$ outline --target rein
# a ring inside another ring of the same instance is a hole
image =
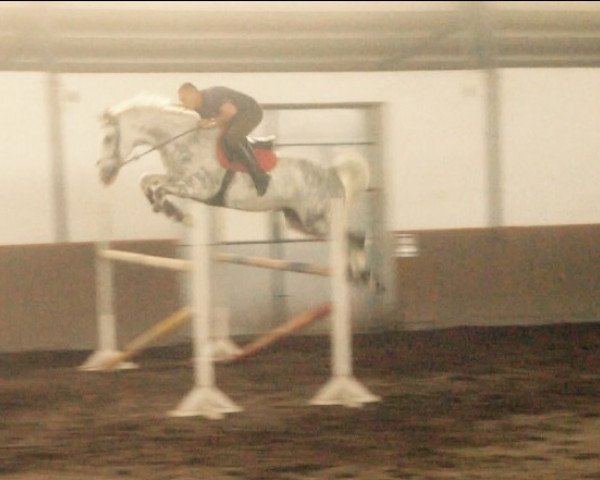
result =
[[[152,152],[161,148],[179,138],[185,135],[203,127],[202,125],[198,125],[177,135],[167,140],[156,145],[149,149],[126,160],[121,162],[120,166],[122,166],[137,160],[146,155]]]

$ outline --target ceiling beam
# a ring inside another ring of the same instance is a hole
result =
[[[288,11],[284,8],[271,11],[221,11],[192,8],[145,8],[133,2],[128,8],[117,8],[101,2],[89,9],[86,2],[49,2],[42,19],[33,1],[20,4],[0,4],[0,70],[43,70],[52,56],[52,66],[63,72],[149,72],[174,71],[191,72],[388,71],[479,68],[474,56],[478,41],[463,9],[446,7],[420,11],[404,11],[400,9],[387,11],[324,9]],[[495,62],[501,68],[536,66],[599,66],[600,44],[600,8],[576,11],[537,8],[534,1],[529,9],[512,7],[510,2],[497,9],[490,3],[489,20],[494,32]],[[47,20],[50,30],[46,36],[39,35],[41,22]]]

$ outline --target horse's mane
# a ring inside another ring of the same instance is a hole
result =
[[[197,118],[200,116],[194,111],[186,108],[179,104],[175,103],[170,98],[145,93],[141,93],[130,99],[124,101],[106,110],[106,113],[111,116],[116,116],[132,109],[158,109],[167,112],[189,115]]]

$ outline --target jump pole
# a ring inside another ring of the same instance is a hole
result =
[[[175,410],[169,412],[170,416],[178,417],[201,416],[211,419],[218,419],[223,418],[225,414],[243,410],[215,386],[215,376],[211,348],[211,320],[212,308],[210,282],[211,259],[210,250],[210,238],[211,224],[209,207],[201,203],[190,204],[190,209],[193,219],[191,250],[192,273],[191,277],[192,295],[192,335],[194,362],[194,387],[181,401]]]
[[[226,253],[217,253],[214,257],[217,261],[222,262],[276,270],[282,270],[321,276],[329,276],[329,269],[323,266],[310,264],[302,262],[298,262],[262,257],[248,256],[244,256]]]
[[[331,200],[330,260],[332,300],[331,331],[331,355],[332,377],[317,393],[309,403],[313,405],[341,405],[349,407],[359,407],[366,403],[379,401],[380,397],[374,395],[353,376],[352,365],[352,343],[351,320],[349,286],[346,273],[348,254],[348,247],[346,234],[347,219],[343,199],[335,198]]]
[[[254,355],[268,346],[281,338],[289,335],[295,331],[300,329],[308,325],[318,319],[330,313],[331,309],[331,305],[326,303],[308,311],[300,313],[284,324],[270,331],[256,340],[242,347],[241,351],[226,360],[232,362],[238,361]]]
[[[162,337],[183,324],[190,318],[191,312],[188,307],[183,307],[156,324],[136,337],[122,349],[123,351],[108,361],[103,365],[103,369],[110,370],[114,369],[122,362],[130,359],[154,341]]]
[[[187,321],[184,308],[178,311],[154,325],[126,345],[122,352],[116,348],[116,322],[113,305],[114,288],[112,263],[116,262],[170,270],[181,272],[192,272],[192,262],[188,259],[177,259],[112,249],[108,241],[100,241],[95,244],[98,348],[79,369],[87,371],[95,371],[137,368],[135,364],[126,361],[134,356],[149,344]],[[211,258],[220,263],[230,263],[277,270],[284,270],[314,275],[329,276],[329,268],[325,266],[263,257],[247,257],[225,253],[214,253]],[[229,335],[229,310],[224,307],[214,307],[214,315],[216,320],[211,349],[214,361],[229,360],[242,352],[241,348],[232,341]],[[295,318],[264,337],[275,335],[268,343],[288,334],[287,325],[294,324]],[[300,325],[292,330],[303,327]],[[284,328],[280,333],[279,328]]]
[[[283,270],[322,276],[329,276],[329,268],[323,266],[306,263],[264,257],[246,256],[220,252],[212,255],[212,258],[219,262],[242,265],[275,270]],[[188,260],[176,259],[106,248],[99,251],[99,255],[103,258],[114,261],[140,265],[150,267],[180,271],[191,271],[191,266]]]
[[[214,337],[212,343],[213,361],[235,362],[254,355],[268,346],[282,338],[288,336],[294,332],[303,328],[331,312],[331,305],[327,303],[315,308],[298,314],[284,324],[268,332],[257,339],[242,347],[235,346],[233,350],[229,348],[220,355],[215,355],[213,350],[221,348],[215,342]],[[191,316],[191,311],[189,307],[183,307],[170,315],[136,337],[124,347],[122,352],[112,358],[103,365],[103,370],[110,370],[116,368],[120,363],[130,359],[139,353],[151,343],[167,334],[173,330],[178,328],[189,320]],[[227,313],[227,309],[215,309],[217,327]],[[228,339],[228,330],[224,330],[225,337],[216,337],[220,340]]]

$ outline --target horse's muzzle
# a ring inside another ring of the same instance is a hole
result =
[[[120,168],[119,164],[114,162],[110,162],[106,160],[100,160],[97,162],[97,166],[99,169],[99,175],[101,182],[105,185],[109,185],[113,183],[116,178]]]

